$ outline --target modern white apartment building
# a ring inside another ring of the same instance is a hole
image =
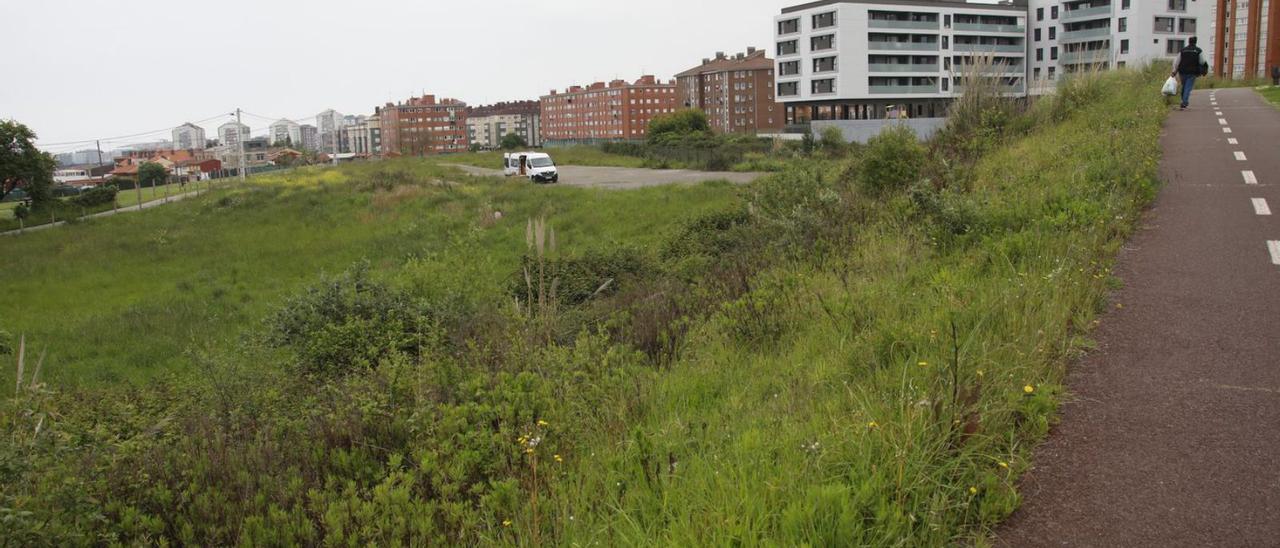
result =
[[[841,120],[882,119],[888,116],[941,117],[952,99],[961,94],[965,76],[978,64],[998,79],[1006,94],[1025,94],[1027,5],[966,3],[962,0],[826,0],[785,8],[774,20],[777,99],[785,104],[787,125],[804,124],[811,120]]]
[[[1060,75],[1087,69],[1104,69],[1141,65],[1152,62],[1172,64],[1172,60],[1194,35],[1209,60],[1214,58],[1216,0],[1032,0],[1030,7],[1030,80],[1032,93],[1050,92]]]
[[[301,126],[297,123],[290,120],[281,119],[269,126],[268,141],[273,146],[279,143],[290,143],[293,147],[298,147],[302,146],[303,142],[301,131]]]
[[[224,146],[229,145],[236,145],[243,140],[246,141],[250,138],[251,130],[249,126],[241,123],[233,122],[229,122],[218,127],[219,144]]]
[[[316,117],[316,125],[318,132],[318,145],[321,151],[332,153],[337,151],[336,147],[340,137],[340,131],[344,124],[344,118],[342,114],[334,110],[330,109],[320,113]]]
[[[191,149],[206,149],[206,134],[204,129],[191,123],[185,123],[172,131],[172,139],[175,148],[184,150]]]

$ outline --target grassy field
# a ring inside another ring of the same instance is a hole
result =
[[[1088,333],[1107,306],[1111,262],[1157,189],[1158,137],[1167,108],[1152,90],[1164,77],[1156,70],[1075,77],[1029,109],[970,90],[943,131],[925,146],[903,131],[891,131],[865,146],[804,158],[742,190],[719,185],[612,192],[540,187],[464,176],[432,164],[409,161],[304,171],[145,213],[1,243],[9,289],[0,311],[4,330],[32,333],[34,349],[49,347],[51,385],[22,389],[0,409],[0,536],[20,544],[463,545],[981,545],[1018,504],[1017,482],[1054,418],[1067,366],[1090,347]],[[545,216],[556,231],[528,222]]]
[[[120,191],[117,195],[117,207],[122,209],[188,192],[193,192],[197,189],[195,184],[189,184],[184,187],[176,184],[142,188],[140,193],[135,189]],[[5,202],[0,204],[0,231],[16,229],[18,225],[12,214],[18,202]],[[50,222],[44,215],[29,218],[26,226],[36,226]],[[112,209],[111,204],[92,207],[82,211],[86,214],[92,214]],[[67,210],[77,217],[81,215],[81,210],[70,206]],[[198,187],[203,191],[210,188],[209,183],[202,182]],[[216,186],[223,183],[212,183]]]
[[[0,263],[0,273],[11,281],[0,301],[0,328],[27,335],[36,348],[50,348],[48,374],[58,382],[96,383],[148,379],[158,374],[185,370],[190,362],[189,350],[199,347],[226,348],[245,326],[254,324],[280,297],[324,273],[338,272],[366,257],[382,268],[400,268],[411,259],[424,277],[465,280],[466,291],[494,293],[517,270],[524,243],[524,220],[541,214],[553,218],[566,251],[615,243],[649,245],[672,223],[710,208],[724,207],[738,199],[728,186],[708,185],[621,194],[565,188],[538,188],[495,180],[471,179],[463,186],[395,192],[360,190],[386,172],[424,180],[458,179],[451,172],[428,163],[406,160],[279,177],[261,176],[247,188],[234,187],[144,212],[119,215],[16,239],[0,239],[0,255],[25,259]],[[480,230],[479,225],[489,210],[503,210],[504,222]],[[163,189],[144,189],[144,199],[163,194]],[[127,190],[119,195],[122,205],[136,194]]]
[[[1257,88],[1260,95],[1262,95],[1267,100],[1278,107],[1280,107],[1280,86],[1269,86],[1267,87]]]
[[[568,147],[549,148],[542,151],[552,155],[554,161],[559,165],[597,166],[641,168],[644,159],[634,157],[603,153],[599,148],[586,146]],[[502,151],[493,151],[450,155],[444,162],[496,169],[502,169]]]

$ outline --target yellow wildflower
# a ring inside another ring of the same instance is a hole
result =
[[[1009,464],[1006,462],[1001,461],[997,463],[1000,467],[1005,469],[1009,468]]]
[[[544,420],[538,420],[537,423],[538,426],[542,426],[543,427],[548,426],[548,423]]]
[[[928,366],[928,362],[924,361],[921,361],[917,364],[920,366]]]
[[[555,461],[559,463],[564,461],[563,460],[562,458],[559,454],[555,454],[553,457]]]
[[[977,494],[978,491],[976,487],[970,486],[969,488],[969,492],[972,494]]]
[[[1030,394],[1034,393],[1036,389],[1035,388],[1034,386],[1029,384],[1025,386],[1023,390],[1026,394]]]
[[[529,448],[525,450],[526,454],[532,454],[534,453],[534,449],[533,448]]]
[[[504,520],[503,519],[502,524],[504,527],[510,527],[512,524],[513,523],[509,520]]]
[[[985,374],[986,373],[982,370],[977,370],[976,373],[979,378],[983,377]]]
[[[868,428],[874,429],[879,427],[878,423],[875,421],[871,421],[867,424]]]

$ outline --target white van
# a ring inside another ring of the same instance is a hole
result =
[[[558,183],[558,171],[551,157],[547,153],[523,152],[519,153],[504,153],[504,176],[525,176],[535,183]]]

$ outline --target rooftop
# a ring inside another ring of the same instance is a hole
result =
[[[1017,11],[1023,12],[1027,11],[1027,0],[1005,0],[998,4],[989,4],[973,2],[962,0],[820,0],[803,4],[783,8],[781,13],[786,14],[798,12],[829,5],[842,4],[884,5],[895,6],[918,6],[922,7],[947,8],[966,7],[970,8]]]
[[[758,50],[754,48],[748,48],[747,52],[737,54],[733,56],[727,56],[722,52],[717,52],[715,57],[703,59],[701,65],[677,74],[678,78],[710,73],[739,70],[755,70],[772,69],[773,61],[765,56],[765,50]]]

